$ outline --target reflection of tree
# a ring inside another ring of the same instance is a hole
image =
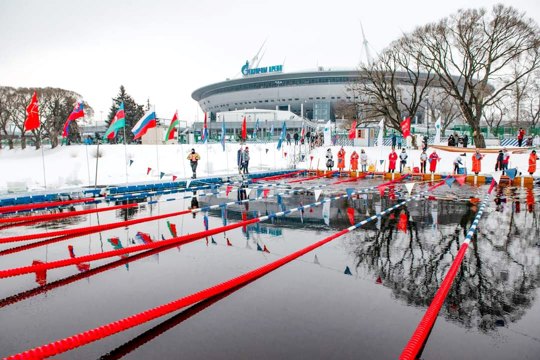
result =
[[[537,221],[531,221],[532,214],[527,212],[513,213],[511,204],[504,213],[487,210],[480,223],[480,234],[472,239],[470,247],[446,301],[443,313],[445,317],[456,321],[469,328],[476,327],[482,331],[489,331],[521,318],[534,299],[537,280],[540,270],[538,265],[532,265],[525,254],[535,251],[535,235],[540,229]],[[353,243],[357,267],[369,271],[381,279],[384,285],[392,288],[394,296],[416,306],[428,306],[454,259],[477,212],[477,205],[454,202],[452,206],[439,205],[438,222],[443,224],[435,230],[428,225],[428,217],[416,216],[410,221],[410,209],[406,207],[405,212],[409,218],[406,234],[397,230],[399,211],[380,220],[380,230],[367,230],[359,233],[360,240]],[[447,208],[451,211],[439,211]]]

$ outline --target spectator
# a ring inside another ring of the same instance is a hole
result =
[[[243,174],[249,174],[248,167],[250,158],[248,146],[247,148],[247,145],[241,155],[241,166]]]
[[[481,161],[484,157],[485,156],[481,154],[478,149],[477,149],[475,153],[472,157],[472,172],[478,175],[481,170]]]
[[[401,149],[402,147],[402,138],[401,135],[397,141],[398,141],[398,149]]]
[[[296,145],[298,145],[299,136],[298,132],[295,132],[293,136],[295,146]]]
[[[398,156],[396,152],[394,147],[392,147],[392,150],[390,154],[389,155],[389,171],[390,173],[394,173],[396,166],[396,162],[398,158]]]
[[[428,157],[426,153],[425,148],[420,155],[420,172],[422,173],[426,173],[426,166]]]
[[[330,148],[328,148],[326,154],[326,166],[328,171],[331,171],[334,165],[333,156]]]
[[[239,173],[240,174],[242,174],[242,157],[243,149],[241,145],[237,152],[237,165]]]
[[[525,130],[524,129],[520,127],[518,131],[517,140],[518,138],[518,146],[521,147],[522,145],[525,134]]]
[[[469,140],[468,135],[466,134],[464,134],[462,139],[463,147],[466,148],[467,148]]]
[[[350,159],[350,167],[351,171],[357,171],[358,169],[358,162],[359,156],[357,152],[355,151],[352,152]]]
[[[441,159],[440,158],[434,149],[431,155],[430,153],[429,159],[430,163],[430,171],[432,174],[435,173],[436,169],[437,162]]]
[[[195,149],[192,149],[190,154],[189,154],[187,158],[190,162],[190,165],[192,169],[193,175],[192,174],[192,179],[195,179],[196,177],[196,171],[198,163],[198,162],[200,159],[200,158],[199,154],[195,152]]]
[[[453,173],[455,174],[459,174],[459,168],[462,167],[463,163],[463,161],[460,154],[458,154],[458,155],[455,159],[453,163],[454,167]]]
[[[391,137],[392,147],[393,148],[395,148],[397,143],[396,144],[397,138],[395,132],[393,132]]]
[[[455,139],[453,135],[451,134],[448,139],[448,146],[455,146]]]
[[[291,137],[290,133],[287,132],[286,137],[286,139],[287,145],[291,145]]]
[[[399,156],[400,160],[400,173],[402,173],[406,166],[407,162],[408,155],[407,154],[405,150],[406,149],[402,149],[402,151]]]
[[[360,159],[362,170],[362,172],[366,172],[367,170],[367,159],[368,161],[367,155],[363,149],[361,150]]]
[[[503,159],[504,161],[504,154],[502,150],[499,150],[499,152],[496,160],[495,171],[500,171],[504,170]]]
[[[508,170],[510,155],[510,154],[505,147],[503,150],[504,157],[503,158],[503,174],[505,174],[505,171]]]
[[[341,172],[344,170],[345,166],[345,151],[342,146],[341,148],[338,152],[337,156],[338,162],[337,166],[340,172]]]
[[[529,162],[528,171],[531,176],[533,175],[536,170],[536,163],[539,158],[536,154],[536,151],[534,150],[533,149],[529,157]]]
[[[538,147],[540,146],[540,137],[539,135],[535,135],[534,139],[533,140],[533,146]]]

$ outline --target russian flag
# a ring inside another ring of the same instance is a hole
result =
[[[146,133],[149,128],[157,127],[157,120],[154,108],[153,106],[151,109],[147,111],[144,115],[135,125],[132,130],[132,132],[134,135],[134,139],[137,139],[141,137]]]
[[[74,121],[80,118],[84,117],[84,110],[82,101],[79,101],[75,106],[72,112],[69,116],[64,125],[63,130],[62,137],[67,137],[69,133],[69,128],[71,121]]]
[[[208,139],[208,135],[207,120],[207,112],[205,112],[204,115],[203,131],[202,136],[203,143],[206,143]]]

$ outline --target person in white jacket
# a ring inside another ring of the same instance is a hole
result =
[[[367,170],[367,163],[368,159],[367,155],[363,149],[362,148],[360,156],[361,170],[362,172],[366,172]]]
[[[400,173],[402,173],[404,168],[406,167],[407,161],[408,156],[405,149],[403,148],[401,153],[399,154],[400,164]]]

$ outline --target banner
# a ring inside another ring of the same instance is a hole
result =
[[[435,123],[435,126],[436,132],[434,140],[434,144],[437,145],[441,143],[441,118],[439,117]]]

